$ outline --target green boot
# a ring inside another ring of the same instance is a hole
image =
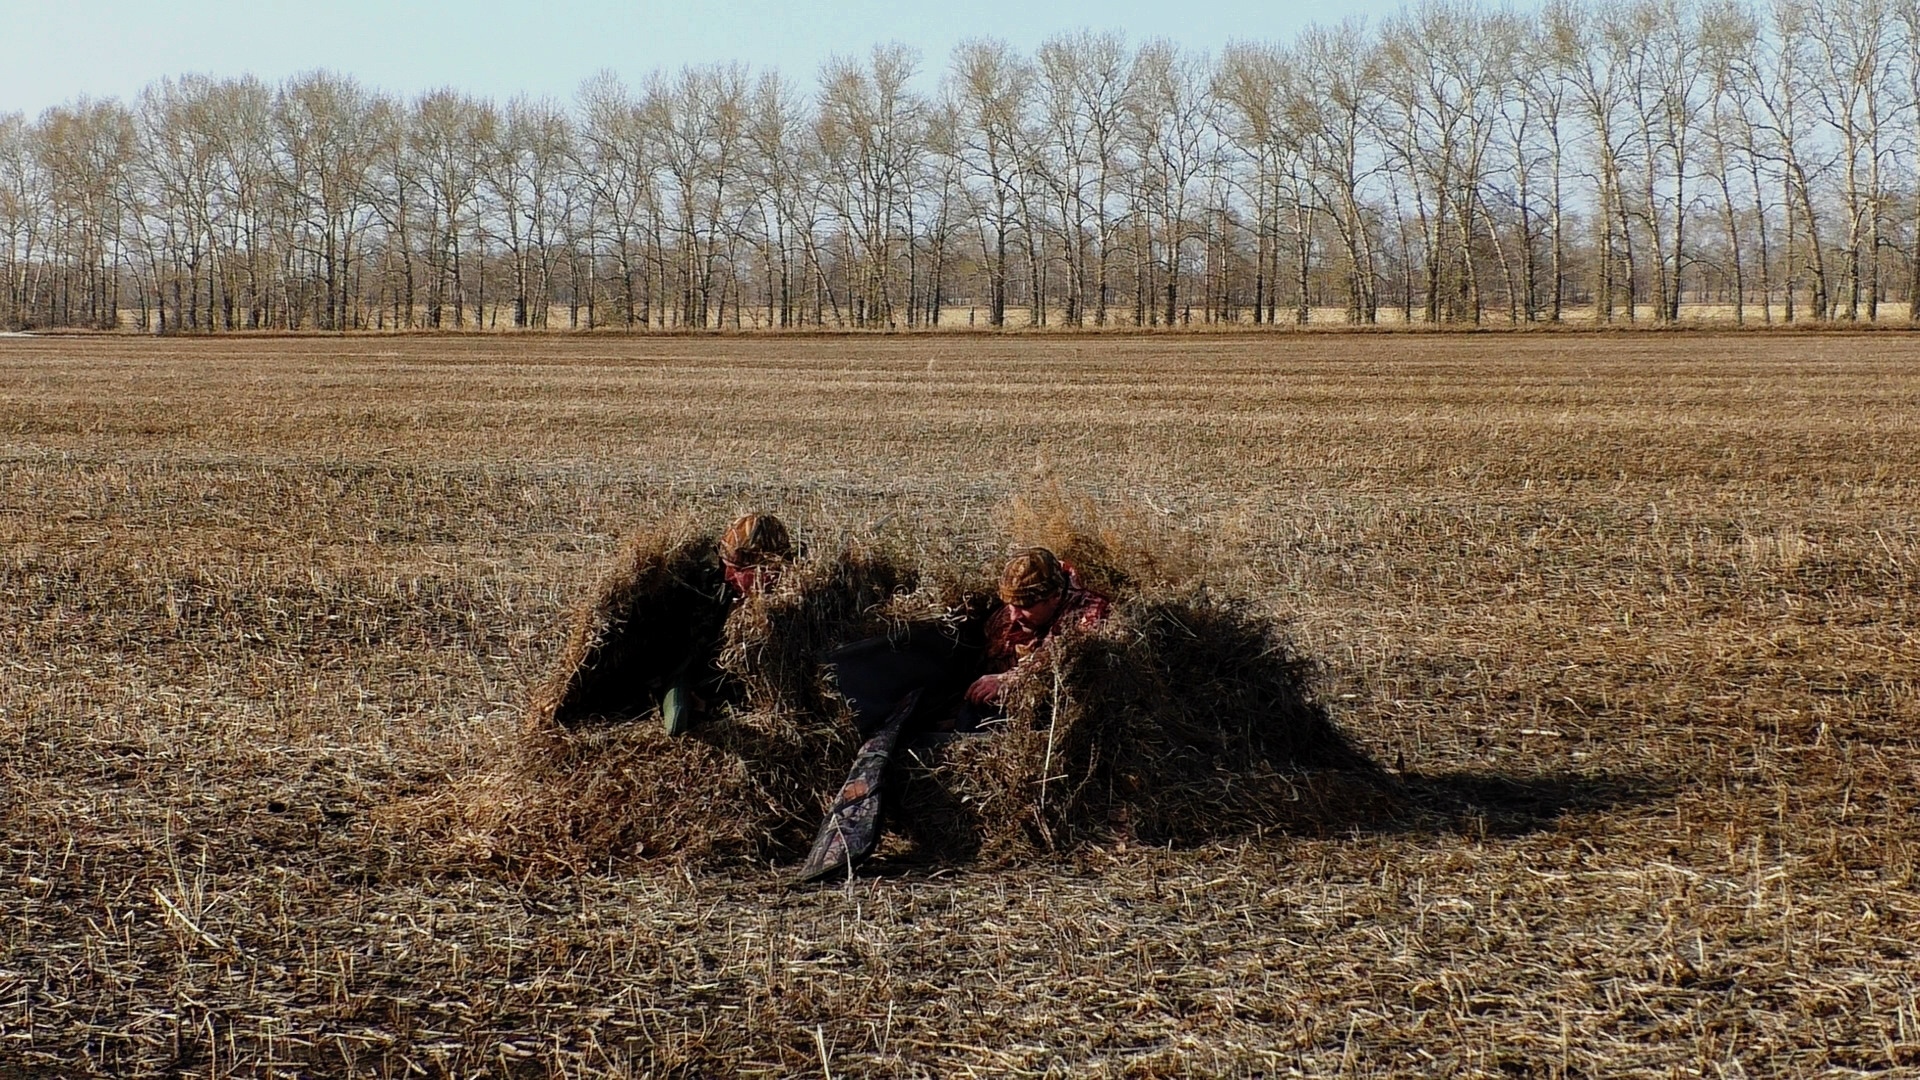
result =
[[[696,716],[693,694],[685,683],[674,683],[663,696],[661,709],[665,733],[671,737],[677,737],[686,733],[694,724]]]

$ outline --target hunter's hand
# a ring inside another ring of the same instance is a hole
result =
[[[985,705],[997,700],[1001,690],[1001,676],[989,674],[979,677],[968,688],[965,695],[967,701],[977,705]]]

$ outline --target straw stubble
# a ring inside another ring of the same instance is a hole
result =
[[[1920,1068],[1920,959],[1916,959],[1916,575],[1920,570],[1920,355],[1905,335],[1624,335],[1026,339],[8,339],[0,350],[0,1071],[61,1075],[798,1075],[857,1076],[1003,1074],[1899,1075]],[[1390,777],[1393,811],[1161,845],[1110,840],[1011,866],[916,864],[890,849],[879,877],[820,892],[788,893],[772,869],[573,868],[502,876],[387,818],[491,772],[517,751],[530,690],[553,668],[573,609],[629,536],[678,514],[704,528],[748,508],[775,508],[820,549],[896,529],[915,564],[982,567],[1014,533],[1006,508],[1038,458],[1074,489],[1204,537],[1199,565],[1320,670],[1316,701]]]

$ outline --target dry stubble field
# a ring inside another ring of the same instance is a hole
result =
[[[1920,340],[1904,335],[1619,335],[684,339],[678,338],[19,339],[0,347],[0,1076],[1311,1075],[1758,1076],[1920,1073],[1920,748]],[[1288,622],[1337,718],[1410,792],[1407,813],[1324,835],[1251,835],[1186,850],[1116,848],[1010,870],[922,863],[822,891],[787,891],[776,868],[728,873],[612,866],[553,881],[475,873],[390,823],[392,806],[497,760],[576,600],[624,533],[664,512],[775,507],[820,542],[847,528],[902,530],[936,557],[976,559],[997,546],[994,512],[1039,466],[1073,489],[1189,523],[1216,546],[1215,575]]]

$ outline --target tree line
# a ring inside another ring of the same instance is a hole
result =
[[[1313,27],[1287,43],[1238,42],[1214,55],[1092,31],[1054,37],[1028,53],[989,37],[962,43],[935,72],[897,43],[827,63],[809,83],[725,64],[654,73],[632,86],[605,72],[587,81],[570,104],[521,97],[502,103],[447,88],[404,100],[322,70],[272,84],[251,76],[162,78],[131,101],[83,98],[29,117],[0,113],[0,320],[11,326],[132,326],[150,332],[428,327],[911,327],[943,324],[1176,326],[1196,323],[1673,321],[1708,309],[1736,321],[1915,318],[1920,261],[1920,0],[1554,0],[1530,14],[1426,0],[1379,24]]]

